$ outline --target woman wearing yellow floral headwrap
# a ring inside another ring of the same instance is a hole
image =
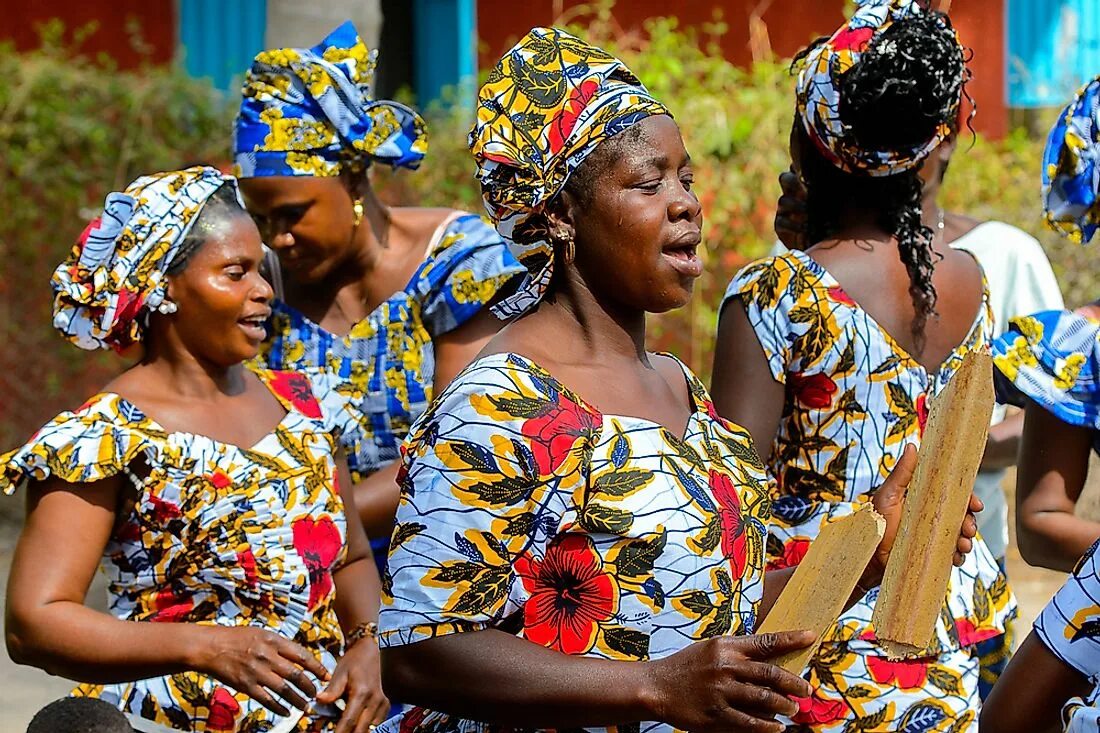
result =
[[[477,121],[470,138],[487,211],[531,273],[515,294],[499,303],[501,313],[521,316],[499,332],[418,421],[404,447],[401,502],[387,568],[380,621],[387,690],[417,706],[383,725],[386,731],[588,728],[780,731],[773,716],[798,709],[791,697],[808,695],[809,685],[766,661],[812,641],[807,633],[752,636],[792,571],[764,574],[764,546],[769,516],[767,479],[746,430],[718,417],[701,382],[675,357],[646,352],[645,315],[684,306],[700,270],[702,210],[692,190],[692,167],[675,121],[621,61],[561,30],[536,27],[499,62],[480,91]],[[881,492],[889,530],[869,574],[880,572],[899,519],[899,497],[914,456],[911,452]]]
[[[245,368],[259,350],[272,291],[258,271],[263,255],[259,234],[242,207],[235,180],[208,167],[145,176],[107,199],[103,215],[86,229],[70,258],[54,272],[54,325],[67,339],[86,349],[142,344],[143,358],[78,408],[52,419],[21,448],[0,456],[0,490],[9,494],[26,481],[29,513],[12,565],[7,597],[7,645],[12,658],[82,682],[73,695],[96,697],[119,707],[136,731],[299,731],[365,732],[388,708],[378,682],[378,650],[374,639],[379,582],[357,514],[345,514],[341,492],[351,485],[334,439],[346,426],[344,399],[325,382],[294,373]],[[109,615],[83,606],[97,563],[109,580]]]
[[[749,264],[729,285],[719,323],[713,386],[718,411],[748,427],[776,482],[768,563],[776,569],[798,563],[826,523],[875,499],[878,485],[910,445],[919,445],[929,406],[970,351],[987,349],[993,330],[983,272],[971,254],[949,247],[935,224],[935,209],[923,214],[922,166],[947,141],[958,118],[966,72],[965,53],[946,15],[923,10],[915,0],[862,0],[849,22],[802,54],[791,143],[793,167],[806,186],[808,248]],[[976,644],[1001,638],[1017,607],[1002,572],[982,540],[961,567],[954,568],[934,640],[918,658],[894,660],[878,646],[871,623],[877,584],[830,629],[805,675],[816,689],[792,719],[794,729],[826,732],[971,731],[977,726],[979,663]]]
[[[262,358],[272,369],[323,370],[340,377],[340,389],[354,401],[351,408],[358,427],[342,436],[355,486],[356,501],[379,562],[383,562],[397,500],[395,476],[399,444],[431,400],[502,325],[486,308],[523,268],[511,256],[498,234],[474,214],[442,209],[385,207],[374,194],[367,177],[369,164],[378,162],[396,167],[417,168],[427,149],[423,119],[405,105],[370,97],[376,59],[347,22],[311,49],[279,49],[259,53],[248,73],[234,136],[236,165],[244,197],[268,245],[278,254],[272,278],[277,292]]]

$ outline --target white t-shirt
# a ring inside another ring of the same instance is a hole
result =
[[[1007,329],[1009,318],[1047,310],[1060,310],[1064,308],[1062,294],[1050,264],[1038,240],[1017,227],[999,221],[987,221],[952,242],[951,246],[972,253],[984,270],[990,293],[990,303],[994,317],[995,337],[1000,335]],[[985,510],[978,515],[979,529],[994,557],[999,559],[1005,557],[1008,541],[1007,504],[1002,486],[1005,470],[980,471],[975,483],[975,492],[985,504]],[[997,424],[1004,419],[1007,408],[999,404],[994,410],[992,424]],[[782,243],[776,242],[772,249],[773,255],[788,251]]]

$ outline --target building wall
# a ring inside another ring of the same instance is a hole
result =
[[[175,0],[38,0],[31,2],[24,0],[3,3],[3,21],[0,25],[0,39],[13,41],[17,49],[22,51],[37,48],[40,44],[37,26],[54,18],[60,18],[66,29],[66,39],[72,39],[72,31],[94,21],[98,29],[80,45],[80,50],[92,56],[102,53],[108,54],[123,68],[134,68],[144,60],[159,64],[170,62],[174,57],[177,39]],[[133,48],[126,25],[132,21],[138,24],[142,41],[148,49],[148,56],[143,55]]]
[[[639,29],[646,18],[675,13],[685,27],[710,22],[716,9],[721,11],[730,30],[721,41],[726,57],[741,65],[751,64],[754,52],[769,46],[779,57],[789,57],[816,37],[829,34],[843,21],[844,0],[695,0],[673,4],[666,0],[620,0],[613,8],[614,17],[625,30]],[[1004,136],[1007,126],[1005,103],[1005,24],[1004,0],[948,0],[951,15],[963,42],[973,49],[974,57],[971,63],[974,79],[968,90],[977,102],[979,112],[974,124],[982,133],[992,137]],[[586,1],[580,0],[478,0],[478,29],[481,42],[480,66],[488,68],[531,26],[554,24],[557,11],[569,12]],[[763,7],[765,11],[756,18],[754,12]]]

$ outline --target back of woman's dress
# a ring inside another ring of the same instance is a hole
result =
[[[934,374],[930,374],[860,307],[823,267],[803,252],[792,252],[749,265],[730,284],[725,298],[741,298],[774,378],[785,385],[785,405],[774,445],[761,450],[776,481],[768,555],[771,569],[796,565],[826,522],[854,511],[886,479],[907,444],[919,443],[931,400],[945,386],[968,351],[987,348],[993,328],[986,298],[968,335]],[[847,722],[858,718],[861,731],[937,730],[948,721],[952,731],[976,729],[978,661],[972,645],[1004,633],[1006,622],[1015,615],[1015,601],[994,559],[980,539],[961,568],[954,568],[933,642],[919,659],[894,662],[876,645],[871,619],[877,588],[843,614],[826,638],[807,672],[816,694],[803,704],[793,721],[812,730],[843,731]]]

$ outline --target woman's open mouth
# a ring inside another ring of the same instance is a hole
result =
[[[268,317],[267,315],[257,315],[239,319],[238,324],[250,339],[260,342],[266,339],[267,334],[265,325]]]
[[[703,264],[698,255],[698,248],[701,240],[698,235],[682,238],[678,242],[664,248],[661,253],[663,258],[681,275],[689,277],[699,277],[703,271]]]

